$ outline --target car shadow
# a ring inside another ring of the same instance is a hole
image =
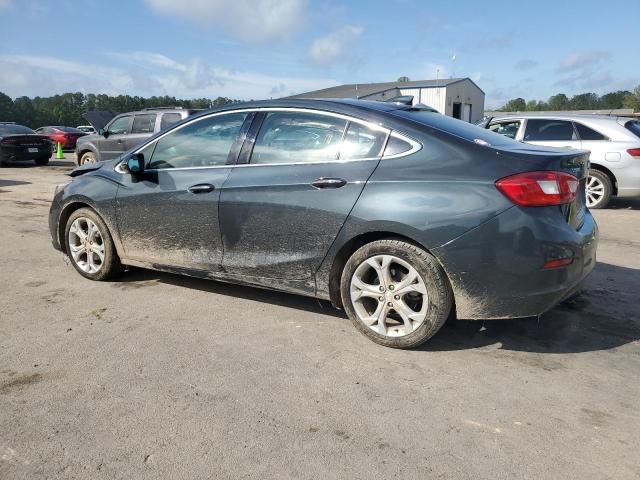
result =
[[[640,198],[633,198],[617,197],[613,197],[610,202],[605,209],[620,210],[640,210]]]
[[[6,180],[0,179],[0,187],[6,187],[22,185],[27,185],[32,183],[30,182],[24,181],[10,180]]]
[[[450,351],[480,348],[498,344],[502,350],[558,354],[586,352],[613,349],[640,339],[640,300],[636,293],[640,287],[640,270],[599,263],[585,284],[582,292],[565,301],[538,318],[477,321],[449,320],[432,339],[415,350],[422,351]],[[151,281],[265,303],[348,320],[345,314],[331,306],[329,302],[291,294],[134,268],[112,284],[121,289],[136,289]]]

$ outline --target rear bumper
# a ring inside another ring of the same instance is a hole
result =
[[[598,238],[598,227],[592,215],[587,211],[581,229],[575,230],[563,221],[559,211],[552,206],[538,209],[513,207],[446,245],[432,251],[447,271],[454,292],[457,318],[462,319],[499,319],[538,316],[550,309],[579,289],[583,281],[595,267]],[[550,259],[573,257],[572,263],[566,267],[554,269],[542,269],[543,264]]]

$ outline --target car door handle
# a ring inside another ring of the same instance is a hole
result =
[[[123,140],[122,139],[118,139],[117,142],[118,144],[122,144],[123,142]]]
[[[201,193],[207,193],[212,191],[215,189],[214,185],[208,184],[198,184],[192,186],[188,188],[188,192],[196,194]]]
[[[310,184],[317,189],[334,189],[342,187],[347,184],[346,180],[339,178],[328,178],[322,177],[315,180]]]

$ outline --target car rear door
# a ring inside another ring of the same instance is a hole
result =
[[[130,133],[124,137],[124,152],[134,148],[142,143],[153,134],[156,129],[157,113],[142,113],[134,115]]]
[[[558,119],[534,118],[525,119],[524,132],[522,140],[527,143],[562,148],[566,148],[581,149],[581,144],[572,122],[567,120]]]
[[[97,141],[100,154],[100,160],[107,160],[121,155],[125,150],[125,140],[130,131],[133,115],[128,114],[115,117],[105,128],[105,134]]]
[[[223,268],[228,274],[295,280],[310,279],[319,266],[350,212],[368,179],[378,164],[388,133],[385,129],[339,115],[305,109],[275,109],[259,113],[243,146],[238,166],[234,167],[223,187],[220,202],[220,220],[224,247]]]
[[[145,171],[138,179],[123,171],[116,199],[118,229],[127,259],[148,263],[162,269],[212,272],[220,269],[222,257],[222,246],[218,216],[218,202],[222,185],[229,174],[239,152],[242,138],[251,116],[246,111],[210,115],[176,127],[138,151],[145,156]]]

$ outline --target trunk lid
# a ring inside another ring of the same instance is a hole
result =
[[[566,149],[526,144],[511,144],[507,147],[498,148],[502,151],[525,161],[529,171],[542,170],[565,172],[577,178],[580,184],[576,197],[571,203],[553,207],[561,209],[566,222],[574,228],[579,229],[582,225],[586,211],[586,183],[589,167],[589,160],[590,152],[585,150]]]

